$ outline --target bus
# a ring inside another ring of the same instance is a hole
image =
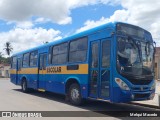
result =
[[[132,25],[127,23],[117,22],[112,22],[114,23],[109,23],[87,30],[83,32],[77,33],[71,36],[58,40],[12,55],[11,60],[11,68],[10,72],[11,82],[17,85],[21,86],[23,92],[28,92],[32,90],[36,90],[44,92],[47,91],[65,95],[67,100],[72,104],[77,105],[81,105],[84,100],[88,99],[104,101],[109,101],[115,103],[123,103],[132,101],[149,100],[154,98],[155,92],[154,67],[154,61],[155,47],[154,42],[150,33],[142,28],[138,26]]]

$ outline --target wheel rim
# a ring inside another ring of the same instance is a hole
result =
[[[79,91],[75,88],[71,90],[71,97],[73,101],[77,101],[79,98]]]
[[[26,84],[27,83],[23,82],[23,88],[22,86],[24,92],[26,89]]]

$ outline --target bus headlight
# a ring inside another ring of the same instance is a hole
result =
[[[117,83],[122,90],[130,90],[130,89],[126,83],[119,78],[115,78],[116,83]]]
[[[155,88],[155,81],[154,81],[150,89],[150,90],[154,90]]]

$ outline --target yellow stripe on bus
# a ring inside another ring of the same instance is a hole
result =
[[[38,68],[22,68],[21,71],[18,72],[18,74],[38,74]]]
[[[88,74],[88,64],[79,64],[79,66],[77,70],[67,70],[67,66],[55,66],[47,67],[47,68],[44,72],[43,74]]]
[[[23,68],[19,71],[14,70],[16,69],[11,69],[10,72],[10,74],[38,74],[38,68]]]
[[[67,66],[51,66],[46,68],[46,70],[39,70],[39,74],[88,74],[88,64],[79,64],[79,66],[77,70],[67,70]],[[18,74],[38,74],[38,68],[22,68],[19,72],[18,70]],[[16,74],[16,70],[15,69],[11,69],[10,72],[12,74]]]
[[[16,70],[14,69],[10,69],[10,74],[16,74]]]

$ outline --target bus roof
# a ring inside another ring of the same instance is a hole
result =
[[[116,24],[117,23],[119,22],[111,22],[109,23],[98,26],[94,28],[92,28],[88,30],[78,33],[75,34],[68,37],[53,41],[49,43],[42,45],[29,49],[25,50],[21,52],[19,52],[15,54],[11,55],[14,56],[16,56],[22,54],[32,51],[40,49],[44,47],[51,46],[55,44],[61,43],[62,42],[66,42],[70,40],[73,40],[77,38],[86,36],[92,34],[97,31],[104,29],[107,27],[113,28],[113,30]]]

